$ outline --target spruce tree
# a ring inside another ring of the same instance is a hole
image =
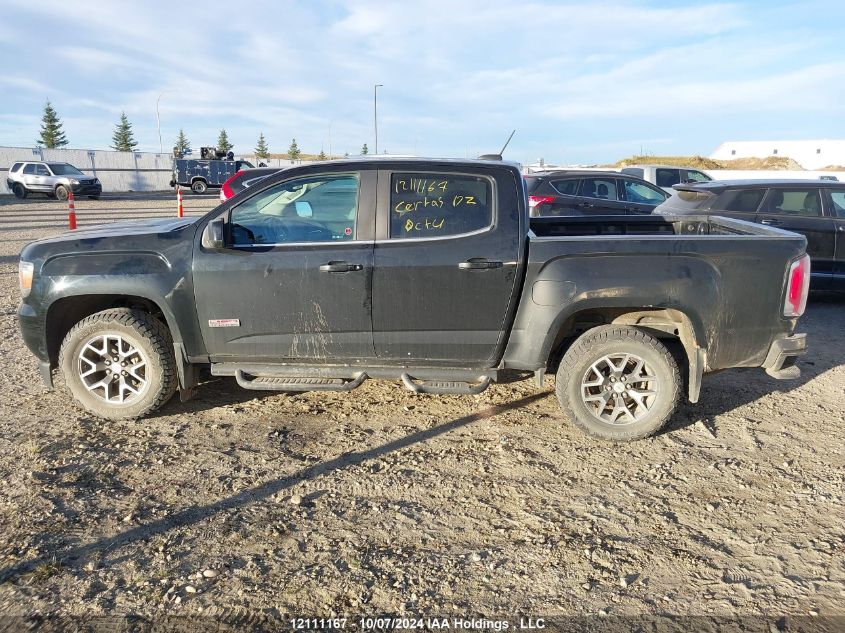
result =
[[[364,143],[361,150],[361,154],[363,155],[367,155],[369,152],[368,147],[366,143]]]
[[[174,148],[175,153],[181,156],[186,155],[191,149],[190,143],[185,134],[183,130],[180,127],[179,133],[176,140]]]
[[[317,158],[317,160],[324,161],[328,159],[328,158],[322,148],[321,151]]]
[[[291,143],[288,149],[288,158],[292,160],[296,160],[300,158],[301,154],[301,150],[299,149],[295,138],[293,138]]]
[[[217,150],[227,153],[233,149],[233,145],[229,141],[227,133],[225,129],[221,129],[217,142]]]
[[[132,130],[132,126],[124,112],[122,112],[119,123],[115,127],[111,147],[117,151],[128,152],[132,151],[138,144],[133,135]]]
[[[40,133],[40,138],[37,142],[37,145],[49,149],[59,148],[67,145],[68,142],[62,129],[62,124],[54,108],[53,108],[49,100],[45,104],[42,120],[42,125]]]
[[[269,149],[262,131],[259,137],[255,150],[255,154],[256,158],[263,159],[267,159],[269,156]]]

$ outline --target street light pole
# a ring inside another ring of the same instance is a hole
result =
[[[159,106],[159,102],[161,97],[164,93],[163,92],[158,95],[156,102],[156,109],[158,132],[160,144],[160,153],[163,153],[163,146],[161,132],[160,121]]]
[[[156,112],[158,128],[158,132],[160,144],[160,153],[164,153],[163,151],[163,147],[161,131],[160,123],[159,104],[161,97],[165,94],[169,93],[178,92],[175,90],[166,90],[159,93],[156,102]]]
[[[374,84],[374,121],[375,143],[374,151],[375,155],[378,155],[378,131],[377,108],[377,88],[384,86],[381,84]]]

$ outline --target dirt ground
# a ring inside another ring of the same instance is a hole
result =
[[[782,616],[845,616],[845,405],[845,299],[815,296],[799,328],[809,334],[810,353],[799,362],[804,376],[793,384],[771,380],[761,371],[729,371],[706,377],[700,404],[682,404],[668,429],[653,439],[622,445],[599,442],[579,433],[560,413],[550,384],[538,391],[530,381],[496,385],[477,397],[414,396],[398,383],[370,381],[350,394],[263,395],[239,389],[232,378],[211,380],[186,404],[175,398],[152,418],[109,424],[84,414],[64,392],[44,390],[33,359],[20,340],[16,319],[18,254],[27,241],[64,231],[66,216],[62,203],[37,200],[0,202],[0,617],[58,614],[86,618],[103,614],[200,615],[235,623],[240,628],[290,617],[508,615],[737,615],[772,623]],[[80,225],[175,213],[175,201],[163,194],[77,202]],[[185,197],[189,215],[215,206],[215,196]]]

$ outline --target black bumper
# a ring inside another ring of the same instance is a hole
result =
[[[795,364],[797,357],[806,353],[806,334],[802,333],[775,340],[772,344],[763,365],[769,375],[778,379],[792,379],[800,377],[800,370]]]
[[[100,184],[89,185],[85,184],[81,184],[77,185],[73,185],[72,189],[75,196],[83,195],[92,196],[98,196],[102,194],[102,185]]]
[[[36,356],[40,374],[45,385],[53,388],[51,366],[47,349],[44,325],[44,320],[33,307],[25,303],[20,303],[18,310],[18,321],[23,341],[29,350]]]

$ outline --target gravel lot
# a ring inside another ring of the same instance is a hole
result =
[[[794,384],[769,380],[762,371],[728,371],[706,378],[700,404],[681,406],[670,428],[655,438],[623,446],[597,442],[578,432],[561,416],[550,385],[538,392],[530,381],[496,385],[477,397],[416,396],[395,383],[370,381],[350,394],[263,395],[239,389],[232,378],[206,382],[191,402],[172,401],[152,418],[111,424],[86,416],[63,391],[46,392],[16,326],[18,252],[29,241],[65,230],[66,212],[62,203],[37,199],[0,201],[0,390],[0,616],[62,614],[86,618],[100,614],[209,615],[243,627],[293,616],[404,614],[429,616],[595,614],[743,615],[771,623],[784,615],[845,615],[845,459],[842,452],[845,435],[845,299],[815,296],[800,327],[809,334],[810,352],[800,363],[804,376]],[[77,201],[80,226],[120,219],[176,215],[172,194]],[[215,196],[186,196],[186,213],[197,214],[217,204]]]

